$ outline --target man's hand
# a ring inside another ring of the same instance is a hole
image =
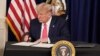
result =
[[[25,35],[23,41],[27,42],[31,41],[31,37],[28,36],[30,35],[26,35],[26,37]]]

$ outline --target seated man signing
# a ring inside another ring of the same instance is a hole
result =
[[[54,43],[60,40],[70,40],[70,36],[68,28],[69,27],[65,24],[67,24],[66,20],[58,16],[52,16],[52,8],[50,4],[42,3],[38,5],[37,6],[36,10],[37,9],[38,18],[31,20],[30,25],[29,37],[32,39],[30,40],[34,42],[35,40],[35,42],[46,43]],[[27,37],[26,38],[25,36],[24,41],[27,41]]]

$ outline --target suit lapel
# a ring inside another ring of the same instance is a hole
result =
[[[56,27],[55,22],[56,24],[56,18],[54,17],[53,16],[50,24],[49,33],[49,37],[52,36],[55,30],[55,25]]]
[[[37,28],[37,32],[36,30],[37,33],[36,34],[38,38],[40,38],[41,30],[41,24],[40,22],[36,28]]]

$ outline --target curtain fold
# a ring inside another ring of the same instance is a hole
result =
[[[98,21],[100,21],[99,17],[100,18],[99,14],[100,16],[100,10],[99,12],[100,8],[100,5],[99,7],[100,3],[99,4],[100,1],[98,0],[69,0],[70,3],[69,4],[70,11],[69,9],[70,14],[69,12],[70,17],[68,18],[70,18],[71,26],[72,41],[78,41],[91,42],[100,43],[99,39],[100,40],[99,36],[100,38],[100,33],[99,35],[100,31],[99,28],[100,30],[100,24],[99,26],[100,22]]]

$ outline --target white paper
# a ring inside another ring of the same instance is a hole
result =
[[[30,46],[37,43],[32,42],[17,42],[19,43],[10,44],[12,45],[23,46]]]
[[[20,42],[11,44],[12,45],[22,46],[26,46],[37,47],[49,48],[53,46],[55,44],[47,44],[43,43],[31,42]]]
[[[32,47],[38,47],[49,48],[53,46],[55,44],[51,44],[39,43],[40,44],[32,45]]]

